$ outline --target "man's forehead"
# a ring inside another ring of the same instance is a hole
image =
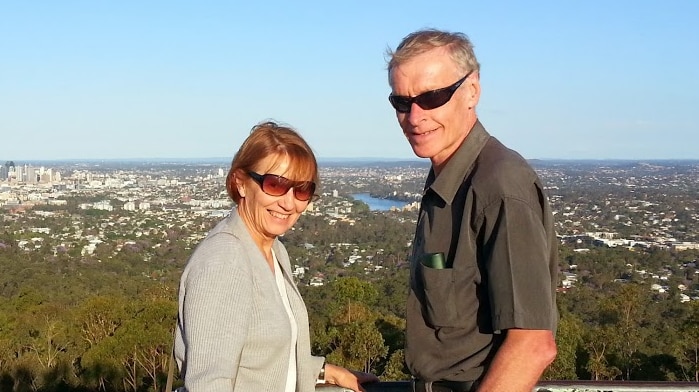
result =
[[[449,56],[441,56],[433,57],[420,55],[395,67],[391,73],[391,84],[394,89],[410,89],[414,93],[431,90],[444,87],[454,82],[458,79],[459,75],[458,69]]]

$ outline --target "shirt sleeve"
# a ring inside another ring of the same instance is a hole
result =
[[[552,280],[549,265],[550,246],[543,220],[543,211],[534,193],[531,197],[527,196],[523,197],[506,196],[488,206],[485,212],[485,247],[488,251],[485,255],[485,270],[492,313],[492,323],[495,331],[513,328],[553,330],[552,320],[555,311],[552,296]],[[536,193],[536,186],[533,185],[531,191]]]
[[[233,390],[252,309],[251,302],[245,300],[252,291],[253,281],[251,271],[243,258],[245,254],[229,235],[220,234],[210,238],[206,247],[198,248],[192,256],[192,268],[186,279],[183,303],[183,319],[187,366],[185,380],[185,386],[189,392],[209,391],[214,392],[229,392]]]

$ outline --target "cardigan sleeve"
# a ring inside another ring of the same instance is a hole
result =
[[[187,345],[185,386],[189,392],[232,392],[235,381],[252,309],[251,302],[244,299],[252,292],[252,274],[248,263],[242,262],[245,253],[235,241],[231,241],[230,235],[220,233],[208,239],[206,246],[197,248],[190,261],[191,269],[186,279],[183,303],[183,314],[184,338]]]

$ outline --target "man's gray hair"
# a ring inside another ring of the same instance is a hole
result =
[[[472,71],[478,73],[480,70],[480,66],[474,53],[473,45],[465,34],[457,32],[454,33],[435,29],[426,29],[413,32],[403,38],[394,52],[389,48],[386,53],[388,63],[387,67],[390,85],[391,81],[391,72],[397,66],[410,60],[415,57],[432,49],[445,46],[448,50],[452,59],[460,70],[465,74]]]

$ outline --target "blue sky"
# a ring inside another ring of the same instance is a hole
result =
[[[414,157],[389,105],[384,52],[412,30],[428,27],[465,32],[473,41],[481,66],[482,95],[477,113],[489,132],[528,159],[699,159],[699,2],[695,1],[450,1],[320,1],[298,2],[266,1],[10,1],[0,2],[0,161],[15,160],[232,157],[253,124],[269,118],[296,126],[321,158]]]

